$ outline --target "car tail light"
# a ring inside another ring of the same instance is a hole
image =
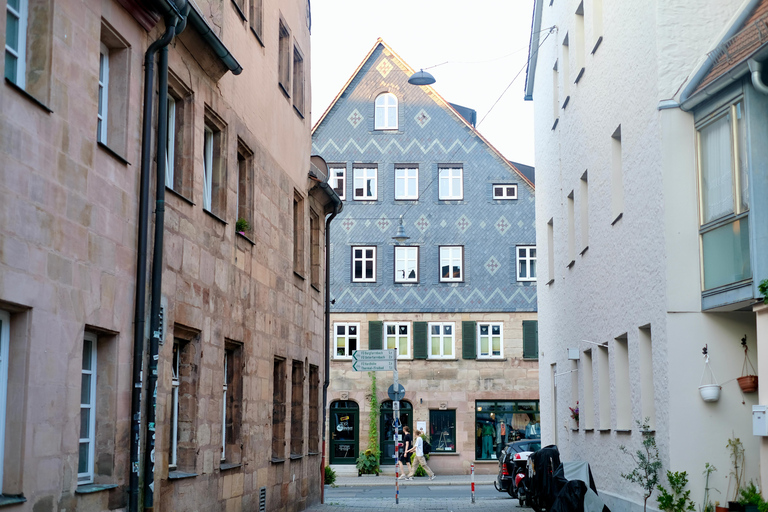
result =
[[[502,465],[502,476],[509,476],[509,473],[507,469],[506,465]]]

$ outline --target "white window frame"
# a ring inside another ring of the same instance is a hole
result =
[[[394,282],[399,283],[414,283],[419,282],[419,246],[396,246],[394,249],[395,253]],[[409,261],[413,263],[413,268],[415,276],[411,278],[406,273]]]
[[[360,331],[360,323],[354,322],[338,322],[333,324],[334,342],[334,349],[333,358],[340,360],[351,360],[353,355],[349,345],[350,338],[356,339],[356,350],[360,349],[361,332]],[[338,350],[340,347],[340,342],[342,343],[344,351],[344,355],[338,355]],[[345,327],[343,335],[338,333],[338,327]],[[350,334],[350,327],[354,327],[356,331],[355,335]]]
[[[398,113],[399,109],[397,95],[387,92],[377,96],[375,100],[375,130],[398,130]]]
[[[168,108],[167,109],[167,122],[166,167],[166,186],[172,190],[174,189],[174,173],[175,151],[176,136],[175,131],[176,101],[174,97],[168,94],[167,99]]]
[[[440,282],[460,282],[464,281],[464,270],[463,266],[464,258],[464,246],[439,246],[439,278]],[[451,275],[451,271],[458,261],[459,270],[461,274],[457,277]],[[443,277],[443,268],[447,263],[449,270],[449,277]]]
[[[354,200],[369,201],[373,201],[377,200],[377,167],[355,167],[353,171],[353,181],[354,187],[353,196]],[[366,195],[367,186],[365,186],[369,180],[372,182],[372,186],[371,195]],[[358,194],[358,189],[360,189],[362,193]]]
[[[493,184],[493,192],[492,200],[515,200],[519,198],[517,193],[518,189],[517,184]],[[501,190],[501,195],[496,194],[497,190]]]
[[[504,354],[503,322],[477,322],[477,355],[478,359],[498,359],[503,358]],[[499,331],[498,336],[500,340],[498,354],[494,354],[493,351],[492,339],[494,339],[493,328],[498,327]],[[487,339],[488,347],[488,351],[483,354],[482,347],[482,342],[485,337]],[[487,327],[488,331],[487,334],[482,334],[482,327]]]
[[[395,166],[395,200],[417,200],[419,193],[419,170],[417,166]],[[409,188],[413,188],[411,192],[409,192]],[[403,191],[399,191],[401,187]]]
[[[385,349],[397,348],[397,355],[398,359],[410,359],[411,333],[411,329],[410,322],[384,322],[383,331],[384,338],[383,343]],[[400,348],[401,342],[405,342],[406,351],[401,351]],[[394,329],[395,333],[389,335],[388,331],[390,327]],[[391,337],[394,341],[394,345],[390,347],[389,342]],[[402,328],[405,328],[405,334],[401,334]]]
[[[516,262],[516,268],[515,273],[517,281],[537,281],[537,276],[536,266],[537,257],[536,246],[515,246]],[[525,275],[521,275],[522,271],[521,265],[522,261],[526,263],[525,269],[526,267]],[[525,254],[521,257],[520,250],[524,250]],[[531,263],[533,263],[534,271],[531,273]]]
[[[330,166],[330,173],[332,181],[332,187],[336,192],[340,200],[345,200],[346,182],[346,167],[342,167]],[[339,193],[337,189],[340,189],[341,193]]]
[[[179,406],[179,386],[181,347],[179,343],[175,342],[173,346],[172,365],[172,392],[171,396],[172,404],[172,413],[171,432],[169,460],[169,469],[177,469],[178,443],[178,428]]]
[[[10,322],[10,315],[7,311],[0,310],[0,494],[2,494],[4,450],[7,401],[8,371],[9,366]]]
[[[438,169],[439,179],[439,200],[463,200],[463,167],[449,166],[445,166]]]
[[[428,322],[428,359],[455,359],[455,322]],[[433,339],[435,337],[439,338],[439,342],[440,354],[434,355],[432,353]],[[444,347],[446,338],[451,340],[451,354],[445,354]],[[450,327],[450,334],[445,334],[446,327]],[[437,327],[439,331],[437,334],[433,333],[434,327]]]
[[[210,212],[212,207],[212,195],[213,151],[213,146],[214,132],[207,124],[204,128],[204,165],[203,188],[203,209]]]
[[[227,382],[228,360],[228,352],[225,348],[224,353],[224,364],[222,396],[222,421],[221,444],[221,461],[226,461],[226,435],[227,413],[227,400],[228,386]]]
[[[351,262],[352,282],[376,282],[377,274],[377,246],[352,246],[352,257]],[[369,278],[365,277],[366,262],[372,261],[372,277]],[[362,264],[362,274],[360,277],[356,277],[355,272],[355,265],[356,261],[360,261]],[[365,253],[366,251],[372,249],[373,253],[372,257],[367,257]],[[357,250],[361,250],[363,254],[358,258],[355,254]]]
[[[108,113],[109,91],[109,50],[104,43],[100,43],[100,48],[99,65],[97,117],[98,121],[97,126],[97,141],[107,145],[108,129]]]
[[[90,388],[88,392],[89,403],[86,404],[82,403],[82,395],[83,391],[81,386],[81,393],[80,416],[82,419],[82,411],[87,408],[90,412],[89,414],[88,437],[79,437],[79,445],[88,444],[87,458],[87,470],[83,473],[78,472],[78,485],[93,483],[94,479],[95,441],[96,417],[96,397],[97,363],[97,335],[86,331],[83,336],[84,342],[88,341],[91,345],[91,349],[89,354],[85,354],[85,345],[83,352],[83,363],[81,367],[81,384],[83,375],[90,375]],[[90,369],[85,369],[85,356],[90,357]],[[82,424],[80,430],[82,433]]]
[[[8,18],[15,18],[18,22],[18,36],[16,41],[9,41],[10,31],[6,31],[6,40],[5,49],[6,55],[10,55],[16,64],[16,69],[15,76],[8,76],[8,69],[5,70],[6,77],[19,87],[25,89],[26,65],[26,48],[28,13],[28,7],[27,0],[19,0],[18,10],[11,5],[11,1],[7,2],[6,15],[7,16],[6,29],[8,25]],[[16,49],[12,48],[9,43],[15,43]]]

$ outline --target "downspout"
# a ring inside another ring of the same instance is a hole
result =
[[[145,54],[144,106],[143,110],[142,145],[138,230],[134,325],[133,384],[131,410],[131,438],[129,492],[129,512],[135,512],[139,510],[140,493],[139,476],[140,427],[141,423],[141,392],[143,385],[143,353],[146,306],[147,252],[149,186],[151,158],[152,105],[154,78],[154,59],[156,51],[170,43],[174,34],[174,27],[167,27],[165,34],[151,44]]]
[[[330,280],[330,225],[332,221],[341,211],[343,207],[341,200],[330,185],[325,181],[317,183],[328,195],[334,204],[334,210],[326,220],[325,229],[325,304],[324,319],[325,335],[324,340],[325,344],[324,357],[323,412],[323,437],[321,461],[321,503],[324,503],[324,491],[326,459],[326,441],[327,403],[327,392],[329,385],[329,372],[330,366],[329,362],[330,352],[330,292],[329,288]]]
[[[749,69],[751,73],[751,79],[753,87],[759,92],[765,95],[768,95],[768,86],[763,82],[761,74],[762,70],[762,63],[754,59],[750,59],[748,62]]]

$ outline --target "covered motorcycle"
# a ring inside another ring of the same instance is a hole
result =
[[[528,505],[536,512],[544,512],[550,510],[555,500],[556,495],[559,490],[556,486],[554,478],[554,473],[561,463],[558,447],[554,445],[549,445],[533,453],[528,459],[528,475],[524,488],[518,494],[521,506]]]
[[[587,462],[583,461],[562,462],[553,475],[554,485],[558,490],[549,512],[611,512],[598,495],[591,471]]]

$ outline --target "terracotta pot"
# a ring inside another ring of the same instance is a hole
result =
[[[757,391],[758,385],[758,377],[755,375],[748,375],[737,378],[738,383],[743,393],[751,393]]]
[[[729,508],[727,507],[716,506],[715,508],[715,512],[729,512]]]

